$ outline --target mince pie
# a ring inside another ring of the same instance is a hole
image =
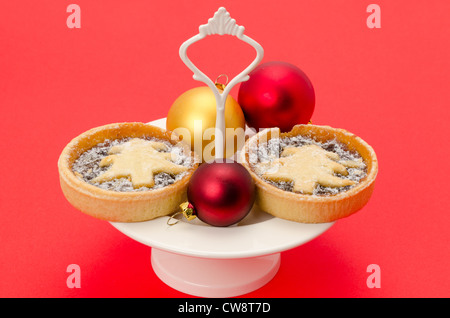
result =
[[[130,222],[143,221],[170,214],[177,210],[182,202],[186,201],[186,193],[189,180],[198,165],[198,157],[191,151],[189,146],[180,140],[171,132],[145,123],[117,123],[103,126],[89,130],[72,140],[64,149],[58,161],[61,187],[66,198],[74,207],[92,216],[109,221],[122,222]]]
[[[342,129],[308,124],[295,126],[290,132],[280,133],[279,128],[267,129],[248,139],[241,154],[241,162],[249,170],[255,181],[257,188],[257,196],[256,203],[265,211],[275,216],[299,222],[310,223],[330,222],[349,215],[361,209],[368,201],[372,193],[378,168],[378,164],[375,152],[367,143],[360,138]]]

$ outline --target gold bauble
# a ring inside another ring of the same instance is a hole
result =
[[[201,157],[203,162],[208,162],[214,159],[215,151],[214,139],[215,137],[214,131],[216,120],[216,102],[214,94],[209,87],[205,86],[191,89],[179,96],[172,105],[167,116],[166,128],[177,133],[184,141],[191,145],[191,149],[196,152]],[[232,96],[228,95],[226,100],[224,113],[226,130],[224,152],[226,158],[232,157],[239,148],[243,145],[244,140],[245,120],[243,112],[240,106]]]

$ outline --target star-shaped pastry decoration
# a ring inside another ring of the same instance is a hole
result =
[[[134,138],[122,144],[110,148],[109,155],[101,160],[100,167],[111,166],[108,170],[96,177],[91,181],[100,183],[124,177],[129,178],[134,188],[144,187],[154,187],[154,174],[165,172],[172,175],[178,174],[188,170],[188,167],[176,164],[170,161],[172,154],[168,152],[161,152],[157,150],[166,150],[167,146],[164,143],[146,140],[138,138]]]
[[[311,195],[318,184],[328,187],[342,187],[355,184],[355,181],[344,179],[334,175],[336,173],[343,175],[348,175],[347,167],[361,167],[362,162],[356,161],[342,161],[338,162],[340,159],[339,155],[333,152],[327,151],[320,147],[315,145],[307,145],[300,147],[286,147],[281,154],[280,158],[276,159],[269,163],[261,163],[258,168],[262,173],[262,177],[273,181],[284,181],[293,182],[293,191]]]

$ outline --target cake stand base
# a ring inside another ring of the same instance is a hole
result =
[[[154,271],[159,278],[167,285],[177,290],[190,295],[202,297],[217,298],[223,298],[239,296],[253,291],[265,285],[274,277],[278,270],[280,265],[280,253],[250,258],[216,259],[195,257],[171,253],[156,248],[152,248],[151,257],[151,263]]]

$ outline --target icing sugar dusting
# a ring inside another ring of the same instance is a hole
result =
[[[81,179],[86,182],[103,189],[113,191],[124,192],[147,191],[162,188],[171,184],[183,178],[188,172],[184,172],[176,175],[172,175],[167,173],[159,173],[154,175],[155,184],[152,188],[146,187],[134,188],[131,182],[128,178],[120,178],[100,183],[91,181],[92,180],[110,168],[108,167],[100,167],[99,164],[102,159],[109,155],[110,148],[127,142],[131,138],[125,138],[114,140],[106,140],[81,154],[79,158],[74,163],[71,170]],[[168,146],[166,152],[171,153],[171,158],[174,158],[173,163],[189,167],[193,167],[194,161],[190,154],[186,154],[183,148],[174,145],[167,141],[151,137],[144,139],[152,141],[161,142]]]
[[[249,153],[249,161],[253,170],[260,176],[266,172],[265,165],[257,165],[260,163],[267,163],[279,158],[285,147],[299,147],[307,145],[316,145],[328,151],[333,152],[339,155],[341,161],[361,161],[360,167],[353,167],[347,168],[348,175],[335,174],[343,179],[348,179],[356,182],[355,185],[342,187],[326,187],[321,185],[317,185],[312,195],[334,195],[349,190],[357,184],[367,175],[367,168],[361,156],[358,152],[349,150],[346,145],[334,139],[328,140],[324,142],[317,141],[310,137],[299,135],[299,136],[279,138],[273,138],[264,143],[260,143],[257,147],[253,146]],[[274,181],[262,178],[267,182],[285,191],[293,192],[293,183],[284,181]]]

